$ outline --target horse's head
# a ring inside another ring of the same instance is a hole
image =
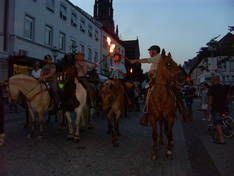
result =
[[[113,87],[114,89],[114,82],[112,80],[108,80],[102,84],[100,94],[101,101],[103,110],[107,110],[111,105],[113,100],[114,100]]]
[[[181,79],[182,70],[172,58],[171,54],[169,52],[167,56],[164,49],[163,48],[161,56],[162,58],[160,62],[159,61],[158,69],[158,73],[162,78],[168,82],[174,81],[178,81],[180,77]]]

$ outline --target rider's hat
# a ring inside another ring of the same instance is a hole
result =
[[[152,45],[148,50],[150,51],[154,50],[152,51],[157,51],[157,53],[160,53],[160,47],[157,45]]]
[[[52,59],[51,55],[45,55],[44,58],[45,61],[52,61]]]

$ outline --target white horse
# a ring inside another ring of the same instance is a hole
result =
[[[84,111],[86,107],[87,92],[86,90],[80,82],[75,78],[74,81],[75,81],[76,89],[76,97],[80,103],[79,106],[74,109],[74,110],[76,113],[76,120],[75,124],[76,124],[75,132],[74,134],[74,129],[72,123],[71,115],[69,111],[66,111],[65,114],[67,119],[68,125],[68,132],[69,130],[68,138],[72,138],[73,136],[74,142],[79,142],[80,138],[80,132],[81,120],[82,120],[84,115]]]
[[[9,78],[9,83],[8,87],[10,96],[13,101],[16,100],[20,93],[22,93],[25,97],[27,101],[28,109],[30,113],[30,132],[28,136],[28,137],[32,137],[35,127],[34,123],[35,121],[34,112],[38,113],[38,117],[40,125],[40,135],[37,137],[41,138],[44,130],[44,128],[43,113],[48,111],[50,102],[51,99],[48,91],[45,85],[41,84],[40,83],[39,81],[30,76],[21,74],[19,74],[13,76]]]

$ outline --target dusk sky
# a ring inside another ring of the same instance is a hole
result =
[[[183,62],[196,56],[196,52],[202,47],[211,39],[219,35],[224,36],[228,31],[228,26],[234,26],[234,0],[113,0],[114,15],[115,25],[119,24],[119,33],[122,40],[130,40],[139,38],[141,57],[145,57],[149,55],[147,50],[151,45],[156,44],[168,51],[170,51],[174,59],[178,63],[183,64]],[[94,0],[70,0],[75,4],[90,14],[93,15]],[[149,70],[147,64],[143,66],[144,71]]]

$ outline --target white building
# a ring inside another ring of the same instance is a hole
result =
[[[234,56],[218,56],[214,57],[209,57],[205,58],[195,67],[191,73],[191,78],[197,86],[198,85],[205,81],[210,81],[210,77],[211,79],[212,75],[217,74],[221,77],[223,84],[234,85]]]
[[[86,60],[93,62],[97,62],[102,54],[102,25],[91,17],[91,16],[67,0],[0,0],[0,58],[7,57],[5,56],[26,56],[30,58],[43,59],[45,55],[50,54],[58,59],[62,57],[66,53],[68,53],[75,49],[84,53]],[[28,67],[20,66],[20,62],[17,61],[17,63],[11,62],[13,69],[13,74],[20,70],[20,71],[27,72]],[[21,59],[23,57],[17,57],[17,59]],[[56,51],[58,52],[52,52],[52,50]],[[24,58],[25,63],[25,57]]]

